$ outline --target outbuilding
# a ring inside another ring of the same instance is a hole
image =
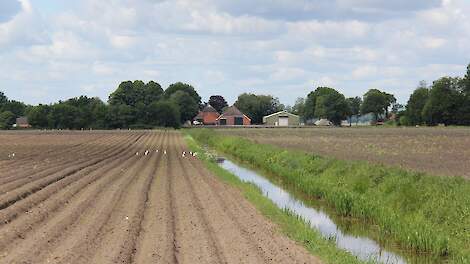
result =
[[[297,115],[290,113],[286,111],[279,111],[281,112],[274,113],[270,115],[266,116],[263,117],[263,121],[264,125],[271,126],[285,126],[283,127],[292,126],[299,126],[300,124],[300,117]]]
[[[16,122],[14,126],[14,127],[19,128],[30,128],[31,126],[28,121],[28,118],[26,117],[18,117],[17,119],[16,117]]]
[[[217,120],[217,119],[220,115],[215,108],[213,108],[210,104],[206,104],[208,105],[202,110],[199,113],[195,118],[194,120],[194,124],[203,125],[215,125]]]
[[[223,114],[218,117],[216,123],[217,125],[222,126],[247,126],[251,125],[251,119],[240,111],[237,107],[233,106],[231,106],[226,109]]]

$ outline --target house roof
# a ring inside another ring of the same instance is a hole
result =
[[[28,118],[26,117],[20,117],[16,119],[16,124],[19,125],[26,125],[30,124],[28,122]]]
[[[218,111],[213,107],[209,104],[207,104],[202,111],[203,112],[213,112],[218,113]]]
[[[228,107],[224,112],[218,119],[230,117],[236,116],[234,117],[241,117],[239,116],[245,117],[251,121],[251,119],[240,111],[236,106],[230,106],[232,107]]]
[[[228,107],[224,112],[223,115],[227,117],[228,116],[241,116],[244,114],[235,106],[230,106],[232,107]]]
[[[263,117],[263,122],[266,122],[266,119],[272,117],[272,116],[281,115],[287,115],[296,117],[300,117],[299,116],[288,112],[286,110],[282,110],[284,111],[280,111],[269,115]]]

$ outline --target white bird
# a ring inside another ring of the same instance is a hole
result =
[[[168,154],[167,153],[166,149],[165,151],[164,149],[164,155]]]
[[[149,150],[146,150],[145,153],[146,157],[149,153]]]
[[[156,149],[156,153],[160,152],[158,151],[160,150]]]
[[[12,153],[12,157],[15,157],[15,153]]]
[[[139,154],[139,152],[136,152],[136,156],[140,155]]]
[[[182,157],[184,158],[186,154],[186,152],[184,150],[182,153]]]
[[[195,151],[193,154],[193,157],[196,157],[197,155],[197,153]]]

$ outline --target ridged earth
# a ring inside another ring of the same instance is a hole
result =
[[[318,259],[311,255],[303,248],[284,236],[249,203],[245,200],[239,191],[221,182],[205,168],[198,159],[190,155],[182,156],[182,151],[188,151],[180,133],[172,131],[136,131],[96,132],[85,131],[81,132],[29,132],[0,134],[0,263],[226,263],[319,263]]]

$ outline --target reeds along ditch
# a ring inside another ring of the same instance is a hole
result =
[[[397,242],[404,248],[419,254],[430,254],[448,257],[450,262],[459,263],[470,263],[470,182],[459,177],[440,177],[383,166],[370,164],[366,162],[345,161],[322,157],[299,151],[287,150],[270,145],[257,144],[243,138],[222,136],[213,130],[198,129],[189,131],[193,138],[218,150],[231,155],[271,173],[288,185],[310,198],[323,200],[343,216],[358,218],[375,225],[383,238]]]

